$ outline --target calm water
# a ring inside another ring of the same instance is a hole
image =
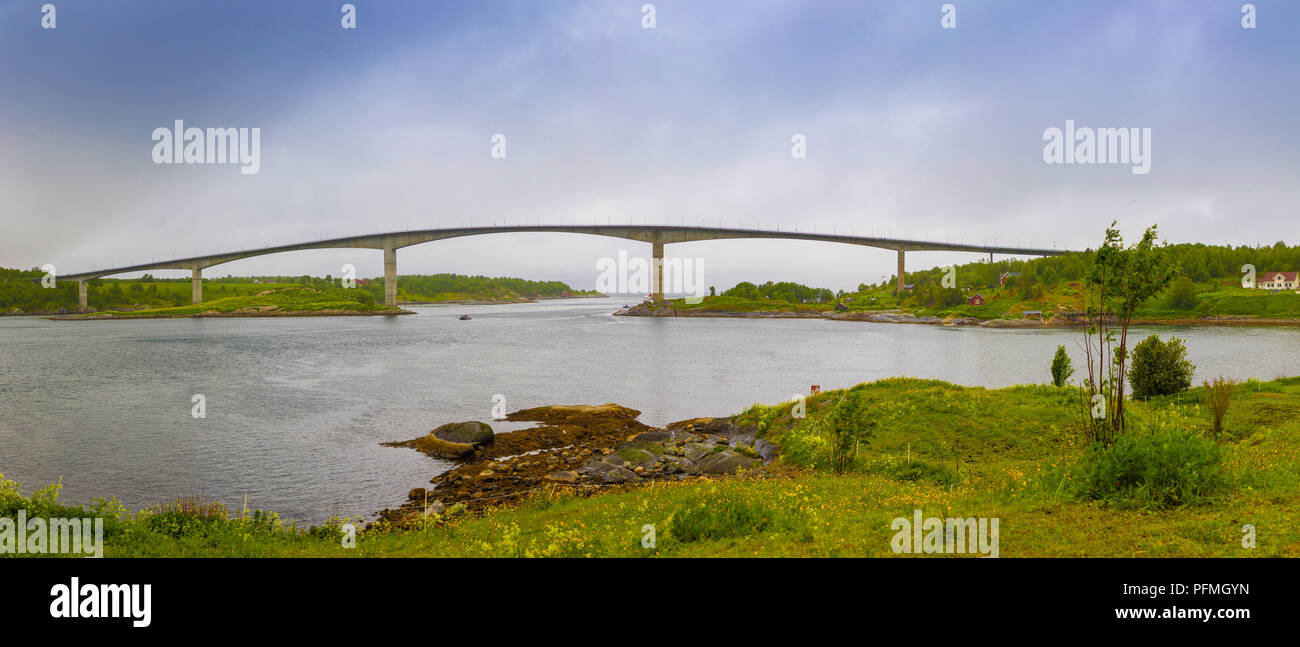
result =
[[[506,396],[508,410],[551,404],[616,402],[643,411],[642,421],[658,425],[682,418],[731,414],[756,401],[779,402],[817,383],[828,389],[895,375],[937,378],[968,385],[998,386],[1046,381],[1054,347],[1064,343],[1079,366],[1078,330],[1027,331],[801,320],[615,318],[609,314],[624,302],[610,299],[495,306],[420,308],[417,315],[389,318],[194,319],[72,323],[30,318],[0,317],[0,472],[30,488],[63,478],[65,500],[82,503],[95,496],[116,495],[132,509],[200,490],[237,508],[243,500],[300,521],[318,522],[334,511],[371,517],[380,509],[402,503],[409,488],[422,486],[444,465],[410,450],[379,447],[379,442],[413,438],[446,421],[489,420],[494,393]],[[1295,373],[1300,360],[1300,328],[1183,328],[1159,330],[1185,338],[1199,380],[1218,375],[1267,379]],[[207,419],[191,418],[192,395],[206,396]],[[498,432],[520,426],[497,422]]]

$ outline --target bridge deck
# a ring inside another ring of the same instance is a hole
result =
[[[1064,255],[1068,250],[1026,248],[860,236],[844,234],[756,229],[653,225],[503,225],[474,227],[416,230],[354,236],[155,262],[63,275],[58,279],[80,281],[123,273],[160,269],[199,270],[216,265],[242,259],[284,252],[318,249],[359,248],[394,250],[413,245],[444,239],[487,234],[536,232],[573,233],[614,237],[654,244],[665,244],[728,239],[788,239],[852,244],[901,251],[957,251],[1034,256]]]

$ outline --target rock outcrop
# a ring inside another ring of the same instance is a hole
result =
[[[656,480],[706,478],[758,468],[776,459],[778,447],[756,436],[754,428],[737,426],[729,419],[693,419],[673,423],[660,430],[638,422],[639,412],[615,404],[595,406],[552,406],[514,412],[507,419],[540,422],[539,427],[499,434],[486,446],[452,440],[474,440],[474,435],[456,435],[468,431],[466,425],[482,425],[486,423],[459,423],[441,426],[423,438],[387,445],[410,447],[430,455],[463,463],[433,478],[434,489],[417,488],[408,494],[408,501],[398,510],[385,510],[380,516],[397,521],[428,513],[435,500],[442,509],[460,503],[473,510],[512,501],[532,490],[558,486],[588,488]]]

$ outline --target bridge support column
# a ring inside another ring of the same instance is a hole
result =
[[[88,311],[88,287],[85,280],[78,280],[78,296],[79,302],[78,311],[83,312]]]
[[[384,264],[385,282],[384,287],[385,305],[392,306],[397,306],[397,280],[396,257],[396,249],[389,247],[384,247]]]
[[[897,249],[897,272],[896,293],[899,298],[901,298],[904,290],[905,274],[904,249]]]
[[[659,302],[664,300],[663,285],[663,269],[664,247],[663,243],[653,242],[652,263],[652,301]]]
[[[192,304],[199,304],[203,302],[202,293],[202,284],[201,269],[197,268],[192,268]]]

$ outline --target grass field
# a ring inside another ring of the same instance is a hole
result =
[[[452,511],[405,528],[377,527],[358,533],[354,548],[344,548],[337,519],[306,529],[284,524],[273,514],[202,508],[190,502],[130,514],[110,500],[83,508],[58,505],[56,486],[28,495],[11,482],[0,482],[0,516],[12,516],[21,508],[50,516],[105,515],[107,556],[493,556],[622,556],[891,556],[892,520],[922,510],[927,517],[987,517],[1000,519],[1000,556],[1300,557],[1300,377],[1239,385],[1225,423],[1223,475],[1228,485],[1193,504],[1161,508],[1135,498],[1096,500],[1079,496],[1073,483],[1084,450],[1073,427],[1072,393],[1066,388],[1026,386],[990,390],[915,379],[889,379],[853,388],[880,422],[875,437],[862,449],[852,473],[830,474],[821,463],[819,421],[846,392],[833,390],[807,400],[807,418],[791,418],[791,404],[757,405],[739,416],[782,445],[782,459],[762,477],[649,484],[584,496],[560,490],[538,491],[522,505],[474,515]],[[1154,425],[1174,426],[1199,435],[1210,426],[1197,388],[1178,397],[1131,403],[1131,434]],[[1242,548],[1244,524],[1258,528],[1257,548]],[[651,525],[655,536],[654,548],[642,547]]]

